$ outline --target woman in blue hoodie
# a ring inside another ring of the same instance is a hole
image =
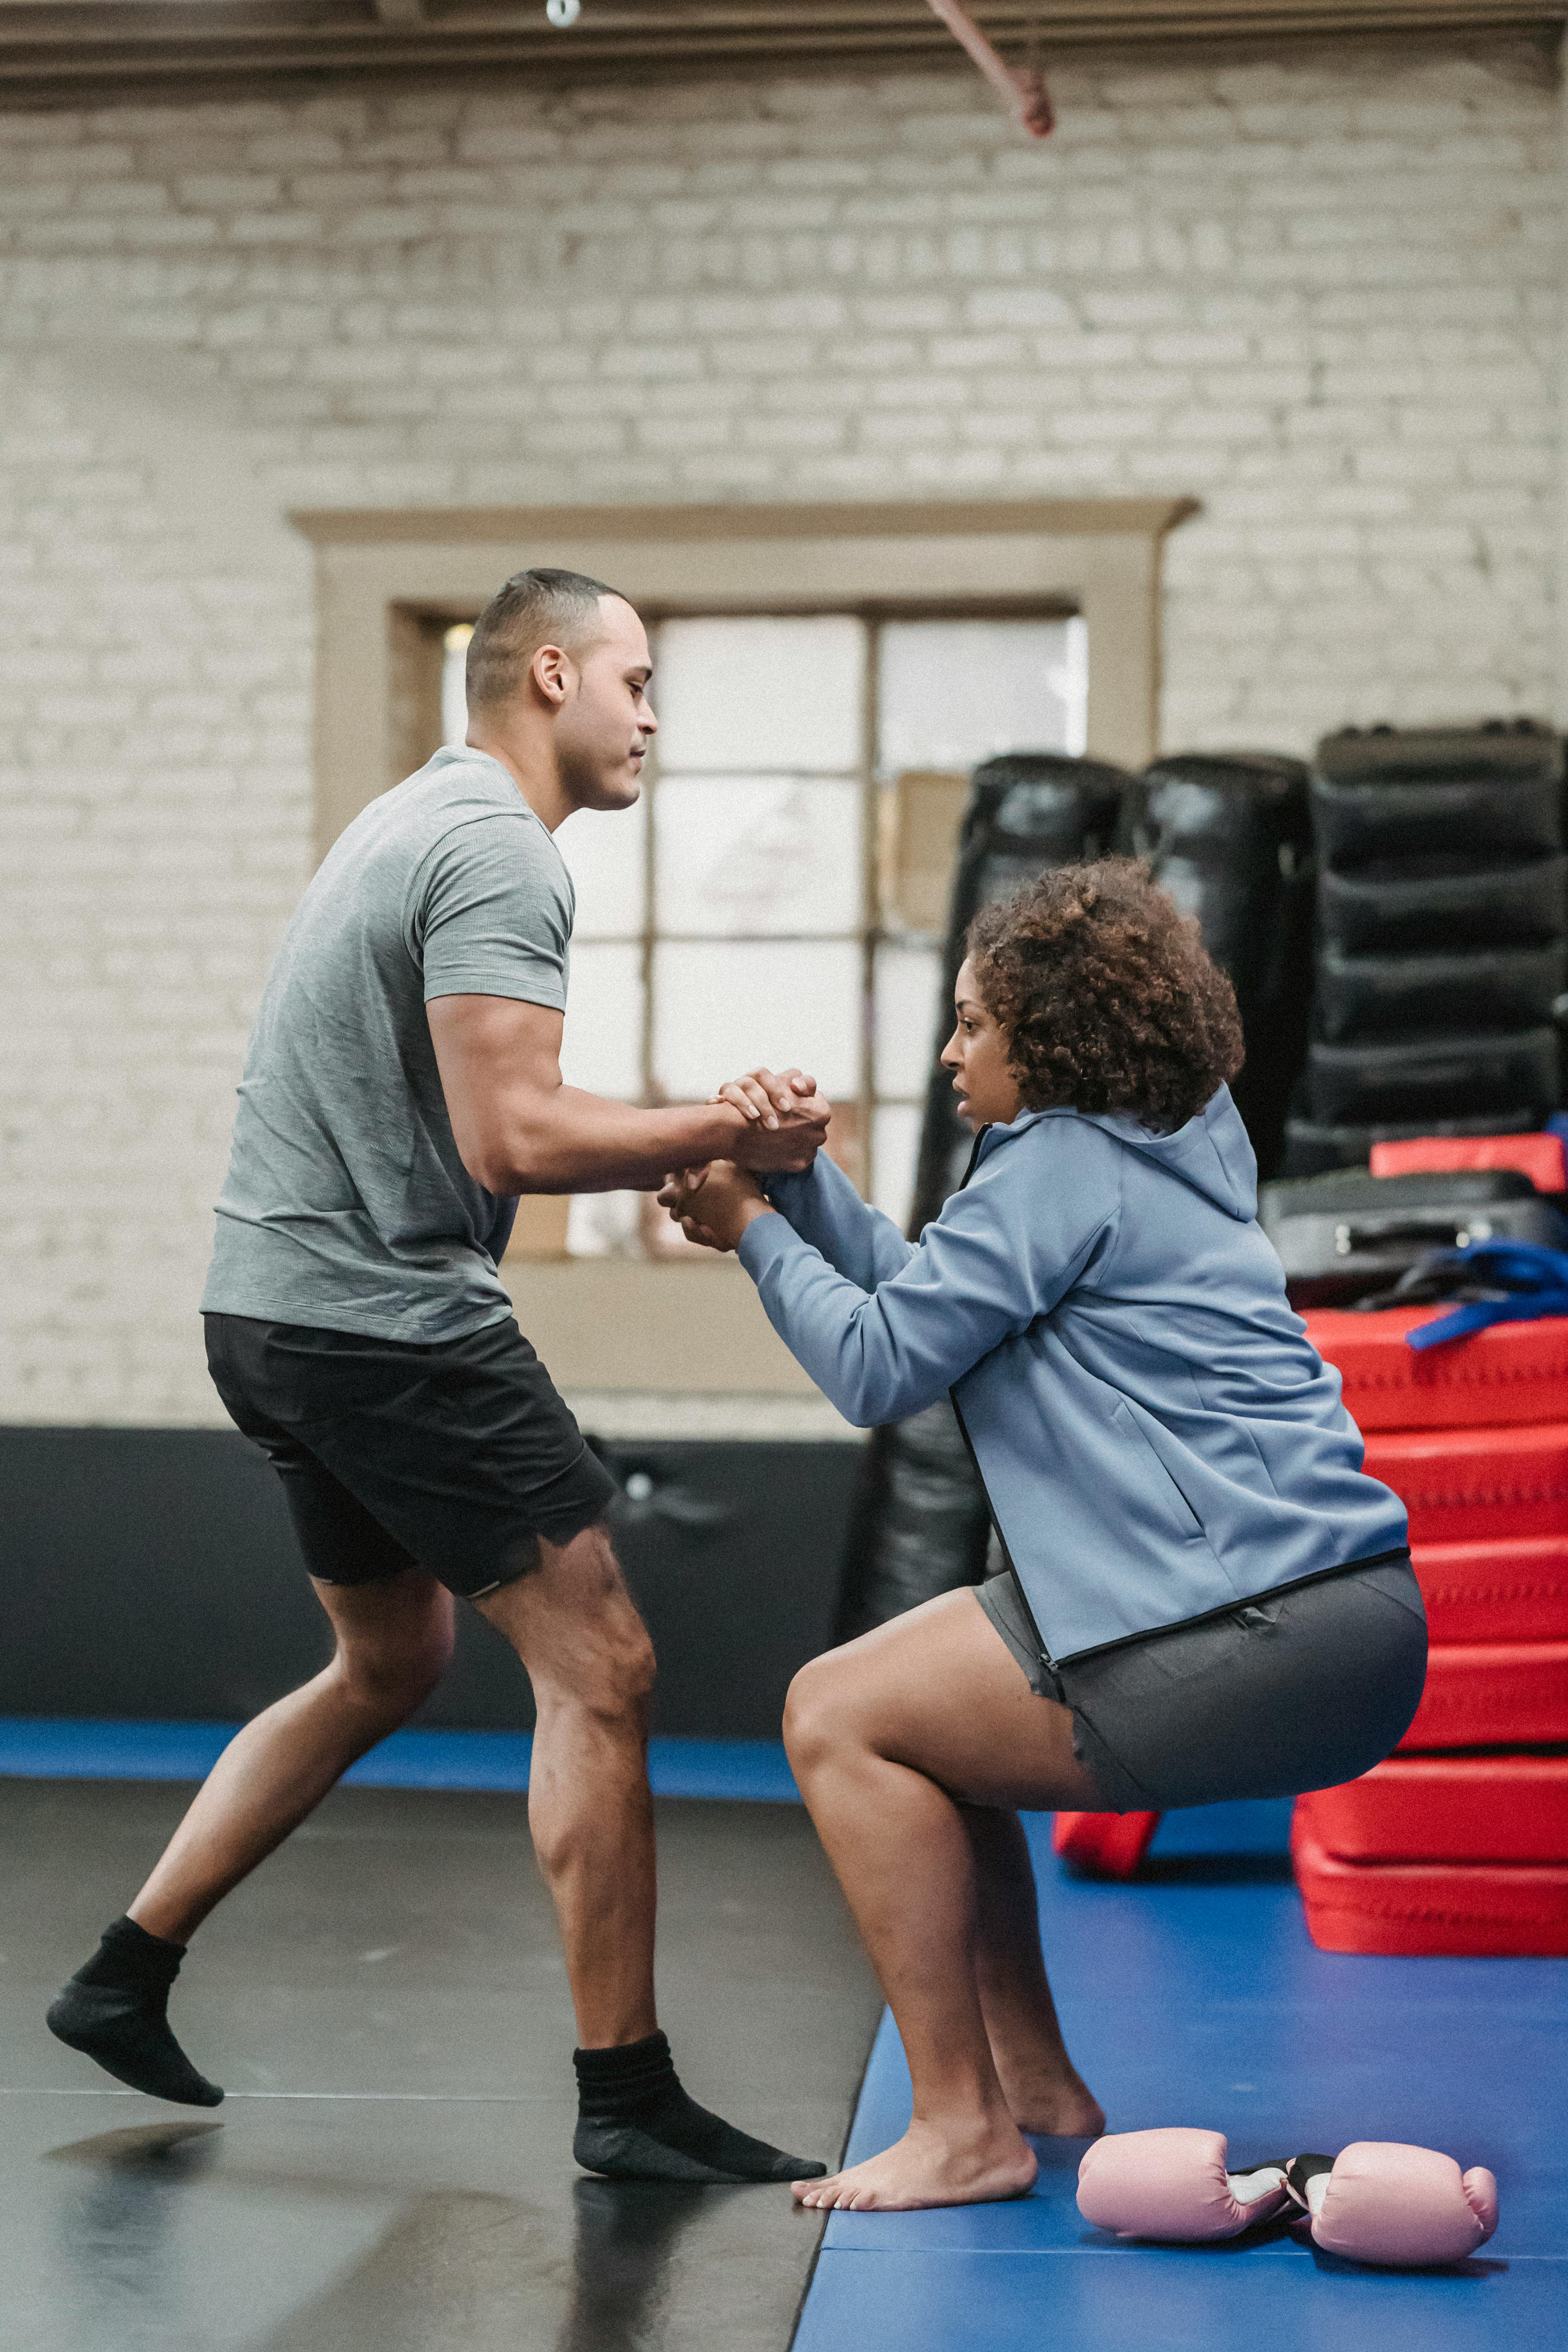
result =
[[[1426,1672],[1426,1622],[1399,1499],[1363,1472],[1362,1439],[1286,1297],[1280,1263],[1257,1223],[1255,1157],[1226,1085],[1243,1058],[1234,998],[1188,920],[1130,861],[1058,869],[973,923],[955,992],[956,1027],[942,1055],[976,1140],[965,1181],[913,1245],[821,1154],[809,1173],[755,1181],[725,1165],[689,1173],[662,1196],[692,1238],[738,1252],[778,1333],[846,1418],[864,1427],[900,1421],[950,1391],[984,1484],[1007,1568],[984,1586],[945,1594],[807,1665],[791,1687],[784,1733],[796,1776],[893,2008],[914,2082],[913,2121],[897,2147],[832,2179],[795,2185],[802,2202],[881,2210],[995,2199],[1026,2191],[1037,2168],[1022,2133],[1094,2135],[1105,2120],[1061,2043],[1041,1957],[1032,1873],[1015,1809],[1152,1810],[1298,1792],[1356,1777],[1391,1751],[1413,1718]],[[773,1109],[762,1075],[728,1091],[764,1119]]]

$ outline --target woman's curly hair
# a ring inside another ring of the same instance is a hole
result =
[[[1010,900],[984,907],[970,925],[965,946],[985,1004],[1006,1035],[1026,1109],[1066,1106],[1089,1113],[1122,1114],[1163,1133],[1173,1131],[1204,1108],[1220,1084],[1234,1077],[1243,1064],[1243,1041],[1234,991],[1202,945],[1197,927],[1152,879],[1147,866],[1124,857],[1047,870]]]

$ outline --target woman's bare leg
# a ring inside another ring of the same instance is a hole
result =
[[[911,2127],[896,2147],[828,2179],[795,2184],[800,2202],[880,2210],[988,2200],[1026,2191],[1037,2168],[1009,2108],[993,2054],[981,1993],[983,1965],[1007,2048],[1019,2050],[1019,2073],[1059,2108],[1071,2101],[1071,2085],[1058,2074],[1053,2095],[1040,2078],[1049,2045],[1035,2015],[1031,2035],[1022,2029],[1032,1978],[1017,1953],[1016,1914],[999,1910],[997,1871],[984,1870],[991,1929],[982,1929],[981,1874],[964,1807],[1097,1806],[1100,1797],[1072,1754],[1069,1711],[1036,1696],[970,1591],[946,1595],[811,1664],[795,1679],[785,1717],[785,1740],[803,1794],[851,1907],[900,2031],[914,2087]]]
[[[977,1990],[995,2069],[1011,2116],[1021,2131],[1039,2136],[1095,2137],[1104,2129],[1104,2114],[1074,2069],[1062,2038],[1041,1950],[1037,1892],[1028,1847],[1016,1811],[965,1805],[960,1811],[970,1843],[976,1881],[978,1931],[975,1954]]]

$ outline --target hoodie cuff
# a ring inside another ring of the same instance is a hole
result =
[[[766,1270],[790,1254],[791,1245],[804,1247],[787,1219],[776,1207],[768,1214],[752,1218],[737,1244],[736,1255],[754,1283],[759,1283]]]

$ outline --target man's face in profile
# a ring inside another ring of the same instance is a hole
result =
[[[598,601],[598,625],[572,653],[575,678],[556,722],[556,752],[561,783],[576,806],[602,810],[626,809],[635,804],[639,795],[642,766],[657,722],[646,694],[652,669],[646,632],[635,609],[621,597],[606,596]]]

